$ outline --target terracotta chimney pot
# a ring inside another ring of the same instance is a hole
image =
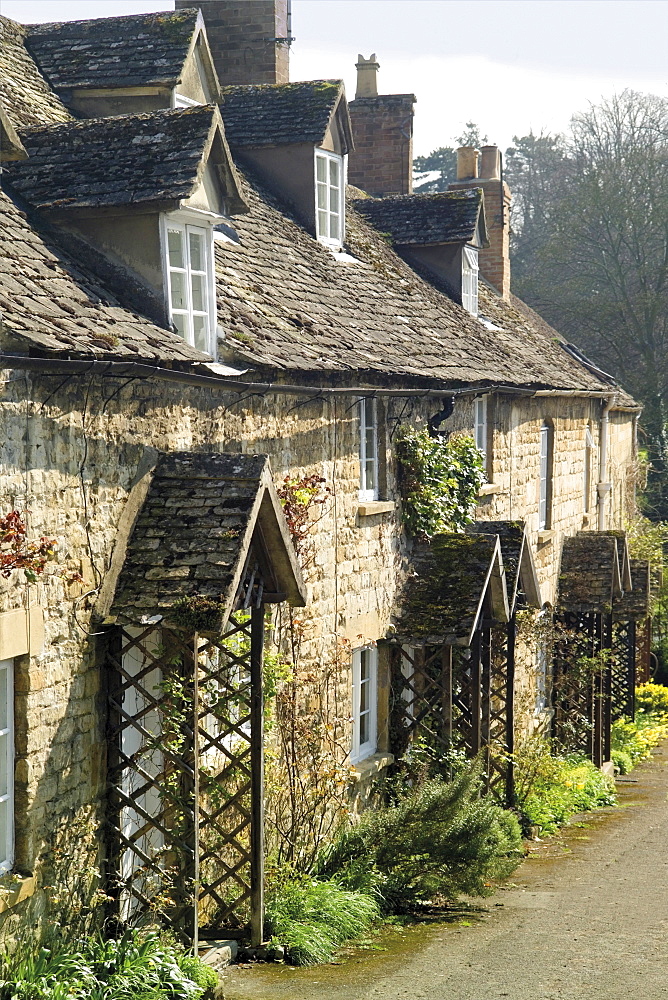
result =
[[[481,155],[480,178],[487,179],[500,180],[501,174],[500,151],[496,145],[486,145],[481,148]]]

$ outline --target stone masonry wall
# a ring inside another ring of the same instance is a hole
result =
[[[357,411],[348,398],[312,401],[273,395],[242,401],[236,395],[158,383],[125,385],[75,376],[59,387],[57,378],[25,377],[13,371],[0,400],[5,438],[0,476],[0,502],[3,513],[13,508],[24,510],[31,537],[45,535],[58,540],[58,557],[35,585],[13,577],[0,587],[0,611],[38,604],[43,608],[45,637],[43,651],[16,659],[16,867],[27,874],[53,842],[57,831],[102,798],[105,776],[104,709],[96,634],[91,619],[95,595],[108,566],[121,514],[132,483],[154,463],[157,451],[186,450],[268,453],[277,482],[285,476],[322,475],[333,492],[314,517],[312,559],[305,567],[309,605],[299,613],[305,624],[301,660],[316,669],[335,659],[342,640],[350,650],[385,636],[395,598],[408,567],[408,547],[399,525],[399,509],[364,517],[358,513],[359,453]],[[497,399],[490,479],[499,491],[480,499],[479,518],[527,518],[535,547],[544,600],[554,601],[561,537],[587,526],[595,527],[595,513],[585,525],[582,500],[585,426],[591,419],[596,442],[601,404],[584,399]],[[537,532],[537,494],[540,422],[546,417],[553,421],[555,439],[553,533],[545,538]],[[391,437],[399,421],[420,423],[441,406],[430,399],[417,401],[392,400],[386,403],[385,497],[397,499]],[[610,425],[610,471],[620,484],[633,457],[631,415],[613,415]],[[473,429],[473,403],[461,400],[444,429]],[[350,703],[350,673],[345,666],[338,677],[337,698],[343,706]],[[622,509],[613,489],[610,527],[621,525]],[[596,482],[598,455],[593,456],[593,478]]]

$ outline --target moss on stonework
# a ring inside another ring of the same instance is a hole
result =
[[[207,633],[215,633],[220,631],[222,617],[225,610],[225,602],[202,595],[192,595],[179,598],[172,607],[168,616],[170,621],[176,626],[191,634],[196,632]]]
[[[453,635],[464,638],[469,634],[474,621],[492,557],[492,552],[489,540],[475,535],[446,534],[435,536],[416,561],[420,563],[419,576],[408,579],[398,631],[417,639]]]

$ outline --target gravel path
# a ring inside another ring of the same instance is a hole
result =
[[[225,1000],[475,1000],[493,1000],[498,997],[531,1000],[668,1000],[668,743],[653,758],[620,783],[621,808],[587,815],[585,825],[573,824],[556,840],[537,846],[513,877],[513,882],[451,926],[421,927],[389,932],[382,940],[387,952],[354,952],[343,964],[301,971],[274,965],[228,969],[225,985]]]

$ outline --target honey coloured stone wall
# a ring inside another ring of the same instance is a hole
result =
[[[38,606],[43,617],[43,647],[16,657],[16,859],[18,871],[29,874],[39,869],[39,859],[48,856],[57,835],[77,818],[94,842],[94,814],[104,795],[106,764],[104,690],[93,610],[97,592],[109,565],[120,520],[131,488],[155,464],[159,452],[179,450],[269,453],[277,484],[286,476],[320,475],[331,490],[325,503],[314,508],[310,537],[303,558],[308,604],[295,612],[300,632],[298,667],[303,676],[304,705],[317,696],[319,675],[328,671],[327,699],[341,721],[341,749],[350,738],[351,651],[386,636],[396,599],[410,565],[410,545],[401,530],[392,440],[400,422],[422,423],[442,405],[428,398],[407,402],[399,398],[380,404],[382,497],[388,509],[364,515],[359,504],[359,429],[356,403],[349,397],[312,400],[281,395],[254,396],[244,399],[229,393],[149,382],[126,385],[110,379],[34,377],[11,372],[0,399],[5,441],[0,478],[1,510],[24,510],[32,539],[42,535],[58,539],[58,556],[35,585],[17,574],[0,586],[0,612]],[[529,524],[544,600],[554,602],[561,538],[586,526],[583,509],[584,445],[588,422],[598,443],[601,402],[585,399],[498,397],[489,404],[493,420],[489,469],[493,492],[481,498],[477,514],[481,519],[522,518]],[[554,495],[551,535],[542,538],[537,527],[540,425],[548,417],[554,426]],[[632,415],[613,413],[609,427],[609,475],[621,484],[634,458]],[[461,398],[442,430],[473,430],[473,400]],[[380,656],[379,748],[387,750],[387,670]],[[288,608],[274,611],[274,634],[285,639]],[[609,527],[620,526],[623,508],[612,489]],[[598,453],[593,454],[594,481],[598,478]],[[526,664],[526,676],[531,683],[533,664]]]

